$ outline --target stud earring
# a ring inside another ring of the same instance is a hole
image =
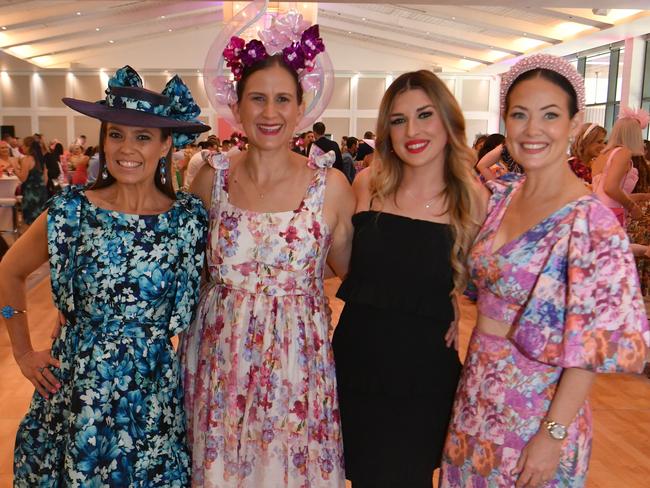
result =
[[[163,185],[167,184],[166,183],[166,161],[167,163],[166,157],[162,157],[159,161],[160,169],[160,180]]]

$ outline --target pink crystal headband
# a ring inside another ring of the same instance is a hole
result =
[[[620,110],[620,112],[617,119],[626,119],[628,118],[636,120],[640,125],[642,130],[646,128],[650,120],[650,116],[647,111],[640,108],[638,109],[634,109],[627,107],[625,107]]]
[[[569,62],[561,58],[546,54],[535,54],[524,58],[511,67],[509,71],[503,74],[501,78],[500,98],[501,106],[501,113],[505,115],[506,99],[509,90],[513,83],[524,73],[537,69],[546,69],[557,73],[564,77],[572,86],[576,92],[578,109],[580,111],[584,110],[585,104],[585,96],[584,79]]]
[[[316,66],[315,57],[326,49],[319,33],[319,25],[309,26],[308,22],[304,21],[302,15],[296,12],[290,12],[275,19],[271,27],[259,32],[260,39],[252,39],[247,44],[243,38],[232,36],[223,52],[223,56],[234,77],[234,81],[222,76],[216,82],[216,95],[219,102],[229,106],[237,102],[237,97],[234,82],[240,80],[245,69],[273,55],[281,53],[284,62],[297,73],[304,91],[309,91],[313,89],[313,77],[308,76]]]

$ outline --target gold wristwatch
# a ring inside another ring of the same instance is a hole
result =
[[[548,432],[551,437],[556,440],[564,440],[567,436],[567,427],[562,424],[550,420],[546,418],[542,422],[542,423]]]

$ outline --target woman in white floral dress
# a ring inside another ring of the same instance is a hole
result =
[[[302,90],[296,71],[279,54],[247,66],[237,84],[237,101],[232,110],[248,136],[250,149],[229,160],[216,154],[195,178],[192,189],[210,210],[207,262],[209,279],[202,292],[197,318],[182,341],[181,351],[184,373],[186,410],[189,418],[188,434],[193,457],[192,486],[269,488],[280,487],[344,487],[342,445],[333,358],[329,337],[329,313],[322,282],[326,261],[339,275],[346,272],[350,251],[354,198],[344,174],[327,168],[328,155],[307,158],[291,151],[289,142],[303,113]]]

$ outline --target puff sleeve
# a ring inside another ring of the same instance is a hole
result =
[[[559,272],[557,276],[540,274],[534,292],[513,333],[512,339],[525,354],[540,361],[566,368],[573,367],[598,372],[642,372],[650,337],[645,309],[640,290],[637,272],[627,236],[610,211],[600,203],[594,202],[575,219],[566,240],[566,255],[561,266],[556,265],[561,256],[551,255]],[[559,301],[565,306],[554,306],[553,295]],[[537,317],[537,324],[530,321],[531,316]],[[531,312],[531,308],[537,309],[534,316]]]
[[[184,199],[183,208],[176,224],[179,233],[178,246],[178,262],[176,274],[176,286],[173,310],[169,324],[170,334],[175,335],[186,329],[192,321],[199,297],[200,282],[204,259],[204,254],[206,242],[207,224],[207,213],[199,199],[189,194],[185,194],[180,198]]]

